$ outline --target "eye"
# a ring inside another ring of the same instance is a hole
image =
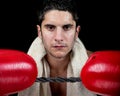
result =
[[[46,29],[50,31],[54,31],[55,30],[55,26],[53,25],[45,25]]]
[[[72,27],[72,25],[70,24],[66,25],[63,26],[64,31],[69,31]]]

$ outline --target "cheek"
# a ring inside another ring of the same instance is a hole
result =
[[[67,34],[67,39],[68,45],[69,47],[73,47],[76,37],[75,34],[69,34],[68,36]]]
[[[44,37],[45,39],[50,41],[51,39],[52,37],[53,39],[53,34],[50,32],[45,31],[42,35],[43,39]]]
[[[52,40],[51,39],[51,35],[47,34],[42,34],[42,38],[44,45],[45,48],[49,48]]]
[[[75,37],[75,33],[68,33],[70,34],[66,34],[66,39],[67,37],[68,42],[73,42],[74,41],[76,36]]]
[[[50,42],[50,38],[46,36],[43,36],[42,39],[45,46],[49,44]]]

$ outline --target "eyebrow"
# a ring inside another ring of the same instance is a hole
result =
[[[52,24],[47,24],[43,26],[46,26],[44,27],[51,26],[56,26]]]
[[[61,27],[68,26],[73,26],[73,24],[66,24]],[[47,25],[43,25],[47,27],[48,26],[56,26],[52,24],[45,24]]]
[[[70,27],[74,25],[72,24],[67,24],[63,25],[63,27],[66,26],[70,26]]]

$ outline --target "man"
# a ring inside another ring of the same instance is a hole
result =
[[[37,26],[38,33],[38,37],[34,40],[30,47],[28,51],[28,54],[32,56],[36,62],[37,63],[38,71],[38,77],[78,77],[80,76],[80,72],[85,63],[88,58],[87,50],[85,48],[83,44],[79,38],[78,37],[80,30],[80,25],[78,25],[78,18],[74,4],[74,0],[73,1],[67,0],[49,0],[48,2],[47,0],[43,8],[40,13],[39,18],[39,23]],[[54,82],[50,83],[50,82],[45,83],[41,83],[35,82],[31,87],[24,90],[18,93],[18,96],[96,96],[96,94],[94,94],[86,89],[82,83],[83,82],[67,83],[68,82],[62,83],[58,83]]]

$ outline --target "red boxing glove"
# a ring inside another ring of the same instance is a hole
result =
[[[15,93],[25,89],[29,87],[35,82],[37,75],[37,67],[35,61],[28,55],[23,52],[15,50],[4,49],[0,49],[0,96],[7,96],[7,95]]]
[[[94,52],[87,61],[81,72],[80,76],[84,86],[89,90],[97,94],[105,96],[105,95],[110,96],[120,96],[120,51],[114,51],[110,50],[108,51],[104,51]]]

